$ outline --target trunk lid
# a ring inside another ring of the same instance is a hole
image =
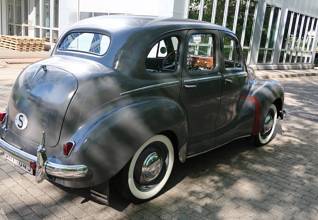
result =
[[[54,146],[58,143],[65,115],[69,105],[78,87],[78,82],[75,76],[68,71],[54,65],[40,63],[38,64],[34,64],[23,71],[16,81],[12,91],[8,106],[7,133],[2,137],[10,143],[23,148],[28,146],[21,146],[21,144],[26,143],[24,140],[30,141],[34,144],[40,144],[43,131],[46,135],[46,146]]]

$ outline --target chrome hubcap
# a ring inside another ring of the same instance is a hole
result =
[[[272,112],[269,112],[266,117],[265,120],[264,124],[263,133],[264,135],[270,132],[273,126],[274,122],[274,117]]]
[[[149,154],[144,161],[142,167],[140,179],[140,183],[145,184],[150,182],[154,180],[158,177],[161,172],[163,166],[163,162],[161,157],[156,153],[158,152],[154,152],[150,154]]]

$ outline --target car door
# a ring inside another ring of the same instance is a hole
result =
[[[193,30],[188,32],[186,48],[186,59],[182,76],[181,100],[187,113],[188,121],[189,140],[188,141],[188,155],[192,155],[206,150],[214,146],[213,135],[215,128],[215,121],[217,116],[220,103],[221,87],[221,82],[222,76],[220,72],[219,40],[218,31],[206,30],[197,31]]]
[[[239,116],[244,96],[248,90],[248,76],[239,42],[235,36],[230,33],[222,32],[221,44],[223,57],[222,68],[222,92],[219,116],[216,125],[217,132],[216,133],[217,138],[215,143],[218,145],[223,144],[229,141],[238,136],[240,132],[237,128],[239,121],[240,123]]]

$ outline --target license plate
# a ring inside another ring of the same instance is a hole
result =
[[[20,168],[28,173],[32,175],[34,175],[34,171],[30,166],[30,165],[25,164],[11,156],[11,155],[5,153],[4,155],[7,160],[16,166]]]

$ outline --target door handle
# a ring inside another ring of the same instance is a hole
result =
[[[227,83],[233,83],[233,80],[228,78],[226,78],[225,81]]]
[[[196,88],[198,86],[195,84],[185,84],[184,87],[187,88]]]

